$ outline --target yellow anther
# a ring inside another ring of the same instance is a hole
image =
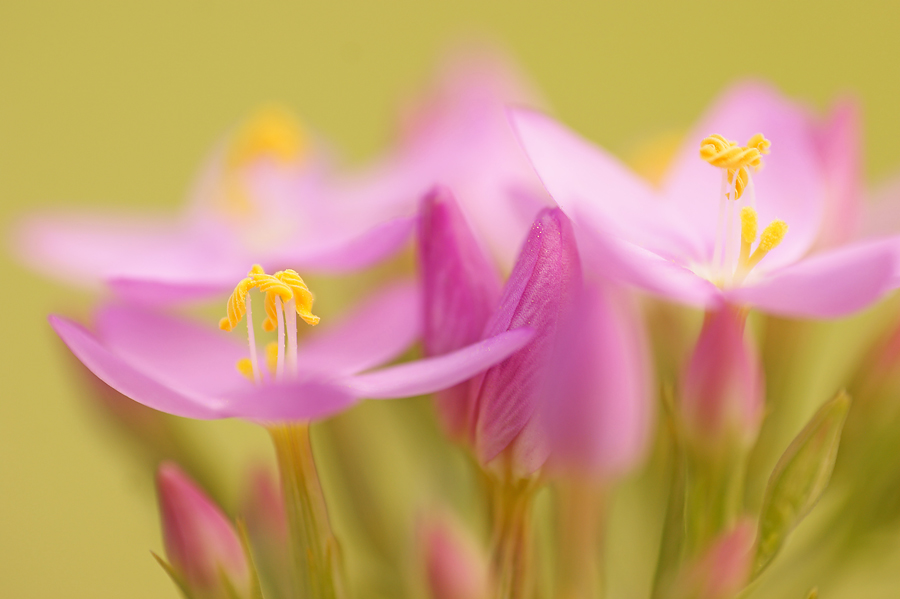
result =
[[[236,363],[236,367],[239,372],[249,380],[254,383],[254,374],[252,362],[249,358],[242,358]]]
[[[273,376],[275,375],[277,368],[278,351],[279,347],[277,342],[273,341],[266,345],[265,350],[265,354],[266,364],[269,371]]]
[[[752,207],[746,206],[740,210],[741,232],[741,242],[738,261],[738,271],[746,266],[750,256],[750,251],[751,245],[756,239],[758,227],[758,216],[756,211]]]
[[[771,143],[768,139],[766,139],[762,133],[757,133],[749,139],[745,147],[754,147],[763,155],[768,155]]]
[[[231,331],[241,320],[246,312],[246,298],[247,294],[255,285],[254,281],[248,277],[240,281],[229,298],[226,308],[226,316],[219,321],[219,328],[225,331]]]
[[[275,297],[280,297],[283,305],[294,296],[289,286],[284,283],[276,275],[260,274],[251,275],[257,285],[259,290],[265,294],[265,299],[264,304],[267,317],[264,321],[262,326],[265,331],[273,331],[277,326],[277,319],[278,315]]]
[[[729,170],[727,172],[727,177],[728,183],[734,185],[734,199],[736,200],[741,198],[744,190],[749,182],[749,170],[745,167],[740,167],[737,171]],[[726,195],[730,198],[730,193]]]
[[[743,147],[719,135],[713,135],[704,139],[701,143],[700,154],[701,158],[713,166],[733,170],[750,165],[756,168],[761,164],[760,151],[755,147]]]
[[[263,107],[254,113],[235,133],[227,155],[227,166],[232,169],[240,167],[261,157],[268,157],[281,164],[286,165],[301,159],[306,149],[306,137],[299,122],[290,111],[276,104]]]
[[[757,251],[761,251],[767,252],[778,246],[784,238],[788,230],[788,226],[783,220],[775,220],[768,225],[763,231],[760,237],[760,242]]]
[[[276,274],[277,277],[291,289],[295,302],[295,307],[298,315],[309,325],[314,326],[319,323],[320,318],[312,313],[312,309],[314,298],[307,286],[297,272],[291,269],[287,269]]]
[[[741,229],[742,241],[751,244],[756,240],[758,229],[758,216],[756,211],[752,207],[746,206],[740,210]]]

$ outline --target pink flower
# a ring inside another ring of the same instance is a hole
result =
[[[496,276],[447,192],[439,192],[427,198],[423,205],[420,241],[420,258],[426,307],[425,311],[426,351],[433,355],[453,350],[477,339],[487,339],[524,326],[532,328],[536,334],[523,349],[466,384],[442,395],[438,404],[446,426],[452,434],[472,447],[481,463],[487,465],[494,462],[518,475],[528,474],[541,467],[547,456],[547,445],[538,412],[560,324],[570,309],[581,284],[581,267],[569,220],[558,210],[543,210],[535,221],[503,290],[498,294]]]
[[[823,150],[822,131],[812,124],[806,111],[784,100],[767,87],[746,84],[729,91],[690,134],[659,189],[652,188],[610,156],[542,114],[514,110],[511,115],[522,144],[552,198],[577,222],[588,267],[670,299],[710,309],[727,303],[754,306],[773,313],[801,317],[836,317],[868,306],[898,284],[898,237],[878,239],[810,252],[821,236],[825,212],[840,204],[828,202],[829,185],[837,187],[826,166],[842,159],[834,148]],[[749,141],[760,131],[773,141],[763,171],[751,176],[749,166],[745,168],[746,190],[742,196],[728,170],[714,168],[698,157],[701,141],[714,132]],[[748,265],[742,245],[755,243],[756,227],[742,227],[737,215],[753,207],[756,221],[775,227],[762,231],[757,262]],[[832,143],[841,137],[825,135]]]
[[[351,175],[336,172],[326,162],[321,144],[314,144],[295,118],[283,109],[267,106],[230,134],[209,156],[191,193],[188,204],[177,215],[137,214],[46,213],[29,216],[18,226],[16,245],[22,260],[46,274],[79,285],[111,284],[119,295],[146,303],[171,302],[226,292],[250,262],[259,262],[271,270],[288,264],[305,269],[340,272],[366,267],[396,252],[406,243],[415,223],[411,214],[390,219],[369,205],[365,188],[347,196],[337,189],[340,180]]]
[[[203,491],[198,488],[174,463],[163,463],[157,473],[157,483],[165,549],[172,568],[182,584],[199,597],[218,598],[230,597],[228,585],[234,588],[238,597],[251,597],[251,573],[242,545],[231,522]]]
[[[363,398],[393,398],[425,394],[454,385],[507,358],[529,341],[533,333],[525,327],[498,333],[449,354],[371,371],[373,367],[399,357],[419,335],[418,295],[412,286],[398,283],[364,300],[338,323],[313,332],[298,346],[296,338],[296,316],[291,298],[278,318],[278,352],[273,354],[269,370],[257,365],[255,340],[249,347],[225,332],[139,307],[109,305],[98,311],[93,332],[66,318],[51,315],[50,323],[69,348],[95,375],[119,392],[147,406],[171,414],[198,419],[237,417],[262,422],[321,420],[349,407]],[[247,302],[248,322],[253,319]]]

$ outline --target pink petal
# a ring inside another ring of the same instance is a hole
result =
[[[479,342],[441,356],[426,358],[347,378],[345,384],[355,396],[373,399],[383,399],[418,396],[430,393],[451,387],[506,359],[527,344],[535,336],[531,328],[519,328],[498,334]]]
[[[490,263],[459,210],[449,189],[437,188],[425,197],[421,206],[418,242],[422,292],[424,331],[423,338],[425,355],[432,356],[444,354],[480,340],[487,322],[496,307],[500,294],[500,280],[495,267]],[[467,414],[471,411],[468,405],[468,385],[463,384],[439,393],[435,400],[441,419],[451,436],[456,437],[464,434]]]
[[[412,282],[408,281],[387,286],[361,301],[332,326],[326,322],[313,330],[302,342],[298,351],[298,360],[301,370],[309,372],[320,371],[337,374],[353,374],[385,363],[398,357],[412,345],[421,333],[421,301],[419,291]]]
[[[109,351],[97,339],[81,326],[62,317],[50,315],[49,320],[52,327],[77,358],[99,378],[119,392],[148,407],[171,414],[196,419],[214,419],[219,417],[218,410],[221,403],[206,396],[197,397],[168,387]]]
[[[544,185],[558,205],[579,224],[631,242],[666,255],[683,263],[700,256],[700,249],[689,235],[693,232],[679,214],[671,212],[650,186],[613,157],[545,115],[536,112],[521,110],[510,110],[510,116],[522,145]]]
[[[498,309],[486,327],[485,336],[492,336],[507,330],[527,326],[535,330],[534,339],[525,349],[488,371],[472,384],[472,392],[476,399],[471,403],[476,414],[468,420],[474,427],[474,443],[480,460],[486,464],[506,448],[526,426],[538,408],[538,398],[549,369],[547,363],[556,341],[557,326],[570,309],[575,291],[581,286],[581,267],[571,225],[563,213],[557,209],[544,211],[535,222],[505,287]]]
[[[820,163],[813,129],[807,111],[783,99],[777,91],[760,84],[746,83],[730,89],[717,101],[687,137],[663,184],[664,191],[684,220],[690,224],[692,237],[703,240],[706,260],[711,260],[716,236],[721,172],[699,158],[700,141],[707,136],[716,133],[744,144],[753,134],[762,133],[772,141],[771,155],[764,157],[764,169],[752,175],[756,193],[756,206],[761,227],[775,219],[782,219],[788,223],[790,232],[764,269],[769,270],[794,262],[807,252],[818,235],[825,203],[825,172]],[[749,202],[749,190],[739,202]]]
[[[563,327],[553,361],[553,366],[541,412],[548,432],[553,467],[576,476],[587,476],[608,482],[634,468],[646,451],[652,418],[651,371],[643,330],[633,306],[613,288],[595,284],[585,290],[572,317]]]
[[[311,379],[244,386],[227,394],[227,402],[219,409],[220,417],[233,417],[251,420],[261,423],[322,420],[352,407],[357,401],[357,397],[336,381],[327,381]]]
[[[765,276],[757,283],[725,292],[727,300],[732,303],[753,305],[765,311],[790,317],[813,318],[827,318],[843,316],[866,307],[897,286],[900,269],[900,237],[855,244],[819,254]]]
[[[251,384],[236,369],[237,360],[250,356],[245,334],[238,331],[228,333],[218,330],[212,322],[208,327],[186,319],[165,315],[137,307],[108,306],[97,314],[97,337],[109,351],[166,386],[193,395],[219,397],[230,390]]]

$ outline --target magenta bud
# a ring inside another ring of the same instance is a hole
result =
[[[157,485],[165,549],[170,564],[184,586],[191,592],[203,598],[233,597],[228,584],[239,597],[250,597],[251,576],[250,569],[240,540],[230,521],[215,503],[173,463],[163,463],[157,471]]]
[[[488,565],[486,557],[468,533],[449,517],[440,516],[430,520],[422,526],[420,537],[425,563],[427,582],[431,595],[435,599],[487,599],[490,590]]]
[[[500,282],[498,273],[476,239],[449,190],[437,186],[421,201],[418,237],[418,247],[423,305],[423,342],[426,355],[434,356],[448,353],[480,340],[486,324],[497,304],[500,294]],[[445,428],[452,437],[459,438],[464,436],[468,411],[468,381],[436,394],[438,412]]]
[[[730,306],[707,314],[693,354],[684,376],[681,393],[681,414],[688,439],[692,442],[712,448],[720,448],[736,439],[742,448],[754,442],[761,423],[764,403],[764,384],[762,372],[755,353],[744,338],[745,315]]]

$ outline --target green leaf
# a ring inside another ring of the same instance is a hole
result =
[[[151,554],[169,576],[176,585],[182,594],[187,599],[194,599],[185,583],[176,570],[155,552],[151,551]]]
[[[836,397],[823,405],[789,446],[777,464],[770,477],[764,496],[758,528],[756,553],[754,561],[753,578],[757,577],[767,568],[783,546],[790,533],[812,509],[828,485],[836,458],[842,430],[851,402],[850,397],[842,390]]]

